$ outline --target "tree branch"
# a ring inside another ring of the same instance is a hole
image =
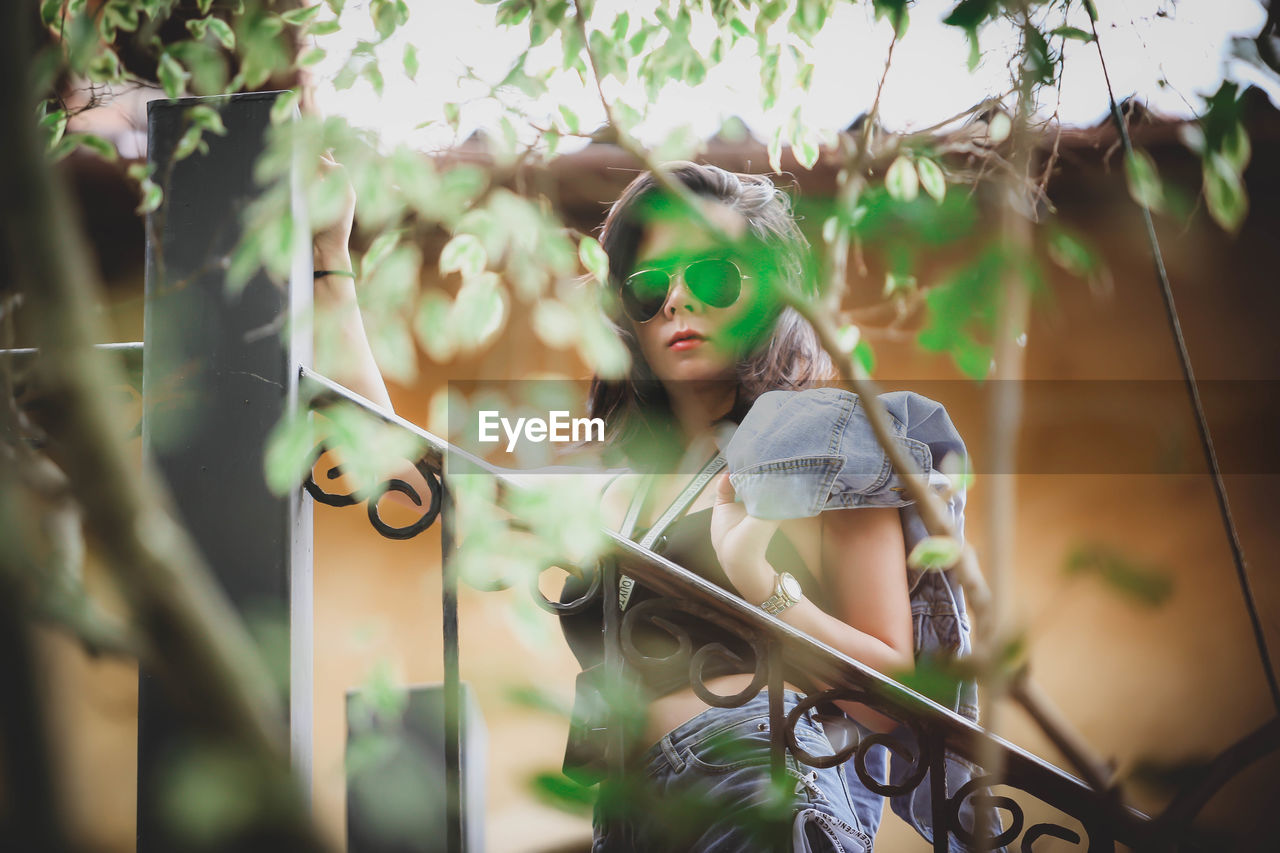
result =
[[[290,776],[280,698],[244,629],[209,576],[187,534],[159,502],[157,485],[138,475],[120,436],[124,432],[106,392],[120,382],[112,365],[92,350],[91,342],[98,338],[95,314],[97,276],[65,186],[54,176],[37,142],[27,81],[31,66],[30,23],[38,14],[35,1],[0,3],[0,75],[8,84],[0,88],[0,131],[10,146],[0,165],[0,197],[4,197],[3,224],[18,281],[24,283],[34,334],[41,348],[40,375],[52,401],[48,433],[65,451],[64,467],[83,506],[86,528],[101,544],[105,562],[130,607],[133,618],[154,650],[156,671],[199,732],[241,750],[259,764],[257,776],[272,792],[259,803],[248,830],[270,835],[290,849],[315,850],[324,848]]]

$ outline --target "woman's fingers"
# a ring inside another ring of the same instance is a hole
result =
[[[726,471],[720,475],[718,479],[715,503],[717,505],[734,503],[736,500],[736,493],[730,481],[728,472]]]

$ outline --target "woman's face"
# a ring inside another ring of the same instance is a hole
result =
[[[751,279],[743,281],[743,296],[727,307],[713,307],[700,300],[689,288],[683,273],[688,264],[707,258],[725,258],[725,249],[707,230],[685,220],[658,221],[647,227],[636,257],[635,270],[662,269],[671,274],[670,288],[660,310],[651,320],[633,324],[641,351],[656,377],[663,381],[699,381],[733,379],[736,347],[724,332],[742,309]],[[746,235],[747,223],[741,215],[723,203],[705,201],[703,208],[708,218],[731,239],[736,240]]]

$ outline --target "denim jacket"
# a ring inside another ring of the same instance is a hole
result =
[[[760,396],[735,430],[721,433],[721,449],[728,463],[731,482],[750,515],[772,519],[811,517],[826,509],[868,506],[899,507],[907,554],[928,534],[923,520],[875,437],[859,396],[835,387],[798,391],[771,391]],[[971,632],[962,589],[951,571],[919,571],[907,568],[916,658],[964,656],[971,651]],[[913,392],[897,391],[879,395],[890,416],[895,439],[928,476],[929,488],[948,488],[951,480],[936,467],[950,453],[966,455],[963,441],[941,404]],[[891,798],[891,808],[928,839],[933,840],[928,776],[913,793]],[[945,705],[972,721],[978,718],[977,689],[974,681],[962,681]],[[947,500],[946,509],[957,536],[963,541],[965,493],[957,489]],[[950,754],[946,762],[949,794],[973,775],[973,768]],[[903,777],[911,770],[891,754],[890,779]],[[952,837],[953,849],[962,849]]]

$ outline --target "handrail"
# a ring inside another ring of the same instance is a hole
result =
[[[757,665],[768,667],[772,661],[828,687],[823,697],[856,699],[909,724],[919,740],[920,753],[913,760],[934,770],[935,806],[949,806],[951,816],[934,815],[935,825],[956,832],[960,802],[978,791],[1002,785],[1016,788],[1079,820],[1090,834],[1089,850],[1110,850],[1116,841],[1141,850],[1153,835],[1154,824],[1146,814],[1120,803],[1111,791],[1098,791],[1045,760],[985,730],[964,717],[817,640],[677,564],[607,529],[608,551],[620,569],[654,591],[680,602],[681,609],[701,611],[732,624],[743,636],[761,639],[771,651],[758,657]],[[389,412],[319,373],[302,367],[301,388],[315,406],[339,400],[355,405],[379,420],[412,433],[424,443],[423,462],[433,476],[444,478],[445,459],[461,461],[466,468],[492,475],[503,490],[524,488],[512,472],[494,465]],[[993,745],[1004,757],[1001,779],[979,778],[964,786],[968,791],[947,792],[942,760],[944,752],[973,762]],[[1023,831],[1021,807],[1006,797],[987,797],[987,801],[1012,812],[1013,826],[987,845],[1009,843]],[[1053,824],[1038,824],[1025,830],[1024,843],[1042,834],[1076,833]],[[827,766],[853,758],[853,750],[830,757]],[[947,832],[936,832],[935,849],[942,849]],[[926,768],[921,766],[908,790],[921,782]],[[638,616],[634,609],[622,621],[624,626]],[[781,683],[777,673],[769,673],[768,682]],[[879,736],[867,740],[886,744]]]

